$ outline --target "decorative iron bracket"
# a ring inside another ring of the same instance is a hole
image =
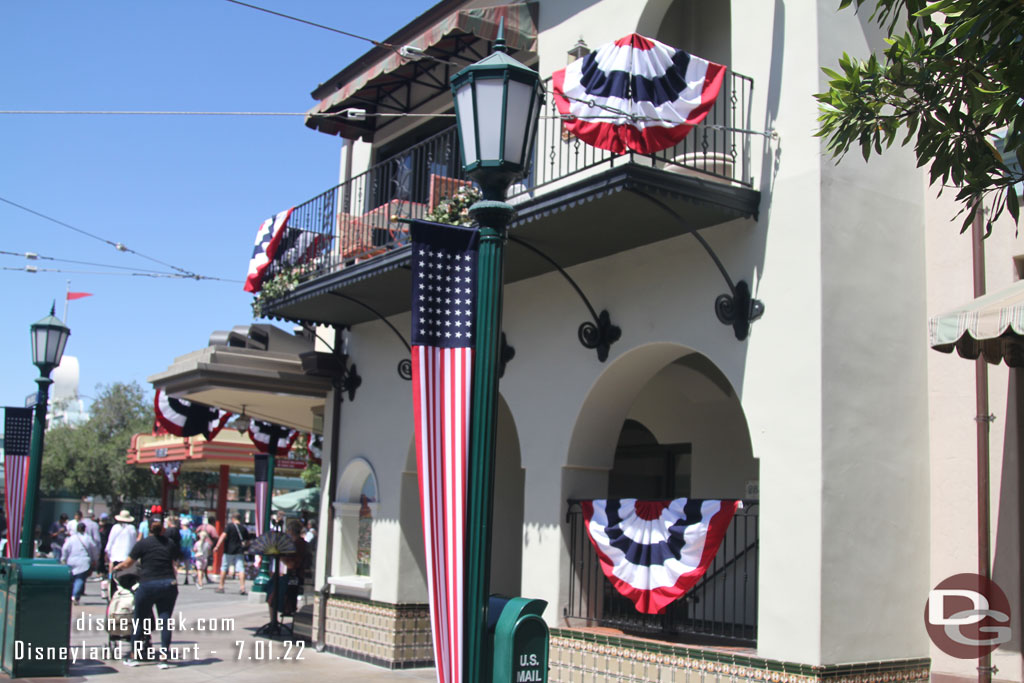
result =
[[[749,285],[742,280],[734,284],[726,269],[709,244],[697,231],[689,227],[686,222],[676,211],[660,200],[635,188],[631,188],[632,192],[647,199],[674,217],[701,244],[723,276],[731,292],[717,296],[715,303],[715,313],[721,323],[733,326],[736,339],[743,341],[748,337],[751,323],[757,320],[763,315],[765,308],[762,301],[752,298]]]
[[[330,292],[331,295],[339,297],[356,304],[364,308],[373,314],[390,328],[400,340],[411,356],[411,348],[408,342],[395,326],[373,307],[353,297],[337,292]],[[398,363],[397,368],[398,375],[403,379],[409,381],[412,377],[412,364],[410,358],[404,358]],[[360,381],[354,386],[358,387],[362,380],[356,376]],[[353,374],[356,368],[353,364],[352,368]]]
[[[500,379],[504,376],[507,364],[514,358],[516,352],[514,348],[507,343],[507,338],[504,330],[501,334],[501,350],[499,360],[499,364],[498,375]]]
[[[607,360],[611,344],[621,339],[621,328],[611,323],[609,314],[607,310],[602,310],[600,314],[596,313],[593,307],[578,285],[559,264],[550,257],[532,245],[516,237],[509,235],[508,240],[526,248],[542,258],[554,267],[571,285],[588,309],[593,321],[585,321],[578,327],[578,338],[581,344],[587,349],[596,350],[599,361],[603,362]]]

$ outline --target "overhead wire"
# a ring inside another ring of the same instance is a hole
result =
[[[165,273],[161,271],[109,264],[73,260],[47,256],[34,252],[25,252],[23,253],[0,250],[0,255],[23,257],[29,260],[43,260],[73,264],[78,265],[84,265],[122,270],[150,272],[155,274],[174,275],[181,275],[174,273]]]
[[[0,201],[83,235],[113,247],[118,251],[131,254],[158,264],[177,272],[183,278],[202,280],[212,280],[233,281],[222,278],[197,274],[193,271],[174,265],[127,247],[124,243],[113,241],[37,211],[8,199],[0,196]]]
[[[18,268],[7,266],[0,266],[0,270],[7,271],[33,273],[41,272],[71,274],[100,275],[111,275],[145,277],[184,280],[192,279],[197,280],[208,280],[238,283],[242,281],[215,277],[201,276],[191,276],[183,274],[173,273],[141,272],[117,272],[40,268],[33,266]]]

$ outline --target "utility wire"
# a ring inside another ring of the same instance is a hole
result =
[[[246,116],[269,117],[288,117],[305,116],[305,113],[291,112],[256,112],[234,111],[165,111],[125,110],[0,110],[0,114],[47,115],[142,115],[161,116]]]
[[[196,279],[218,279],[199,275],[191,271],[168,263],[134,250],[119,242],[115,242],[102,237],[19,204],[0,196],[0,201],[86,236],[114,247],[118,251],[130,253],[176,271],[186,277]]]
[[[101,275],[114,275],[159,278],[164,278],[180,280],[192,279],[199,280],[210,280],[234,283],[240,283],[241,281],[215,277],[199,276],[193,276],[175,273],[135,272],[117,272],[73,270],[42,268],[38,268],[34,266],[27,266],[20,268],[5,266],[0,266],[0,270],[7,271],[34,273],[42,272],[72,274]]]
[[[382,47],[398,51],[397,47],[391,44],[379,41],[363,36],[331,27],[261,7],[237,0],[225,0],[228,2],[297,22],[312,26],[371,43],[378,47]]]
[[[142,271],[162,275],[173,275],[177,276],[180,274],[162,272],[154,270],[100,263],[64,259],[42,255],[35,252],[27,252],[23,253],[0,250],[0,255],[23,257],[29,260],[35,260],[35,259],[99,267],[133,271]]]

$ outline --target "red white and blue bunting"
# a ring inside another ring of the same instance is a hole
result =
[[[569,117],[562,122],[566,129],[587,144],[619,154],[631,150],[646,154],[654,153],[676,145],[706,116],[720,90],[726,68],[638,34],[630,34],[555,72],[552,77],[555,101],[560,114]]]
[[[308,434],[307,447],[308,457],[309,461],[317,465],[322,465],[323,436],[318,434]]]
[[[267,422],[258,420],[251,420],[248,429],[248,435],[260,453],[270,453],[272,441],[275,456],[280,457],[287,456],[299,433],[297,430]]]
[[[295,207],[293,207],[276,214],[262,223],[257,234],[245,284],[244,290],[255,294],[261,290],[265,272],[277,254],[290,216]]]
[[[202,434],[209,440],[213,440],[233,414],[229,412],[187,400],[170,397],[162,390],[158,389],[154,400],[155,415],[158,424],[172,434],[178,436],[193,436]]]
[[[597,553],[603,572],[619,593],[632,601],[640,613],[661,614],[670,603],[681,597],[700,580],[715,556],[735,512],[743,503],[733,500],[703,500],[680,498],[672,501],[644,501],[633,499],[581,501],[587,534]]]

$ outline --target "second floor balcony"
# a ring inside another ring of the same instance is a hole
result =
[[[511,235],[527,239],[541,237],[550,256],[565,267],[686,232],[640,197],[620,198],[611,206],[600,203],[631,189],[659,197],[685,214],[691,231],[756,213],[760,195],[753,189],[751,114],[752,78],[730,72],[707,118],[676,146],[650,156],[632,152],[616,154],[586,145],[565,130],[550,93],[550,82],[544,83],[548,95],[539,113],[533,162],[529,175],[508,190],[508,201],[518,209]],[[375,164],[363,172],[294,207],[284,238],[264,282],[278,282],[259,297],[259,314],[309,322],[353,323],[368,319],[367,314],[336,300],[345,312],[314,311],[311,300],[317,294],[362,282],[355,292],[387,316],[408,308],[408,288],[399,283],[401,276],[379,277],[402,266],[408,260],[407,227],[400,219],[427,218],[443,203],[472,185],[462,172],[457,132],[454,125]],[[520,264],[510,255],[506,268],[508,282],[536,275],[551,269],[534,258]],[[629,230],[593,229],[595,223],[606,224],[625,213],[631,216]],[[373,287],[363,281],[374,274]]]

